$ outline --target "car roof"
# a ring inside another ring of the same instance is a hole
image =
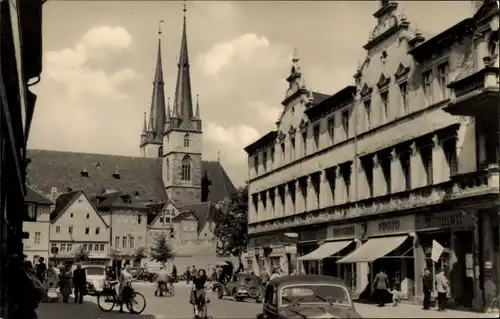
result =
[[[343,280],[339,278],[330,276],[322,275],[291,275],[287,276],[282,276],[271,279],[269,283],[275,285],[273,286],[291,285],[308,283],[311,284],[333,284],[345,286],[345,284]]]
[[[105,268],[107,267],[103,265],[93,264],[84,264],[83,263],[82,268],[93,267]]]

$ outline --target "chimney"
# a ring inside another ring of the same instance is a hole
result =
[[[51,188],[50,197],[51,200],[54,204],[56,201],[58,196],[57,187],[53,187]]]
[[[118,179],[120,179],[120,175],[118,166],[116,166],[115,171],[116,172],[112,174],[113,178]]]
[[[89,177],[88,171],[85,164],[84,165],[82,171],[80,173],[82,178],[83,177]]]

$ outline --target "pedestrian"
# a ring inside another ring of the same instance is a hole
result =
[[[63,301],[64,303],[68,303],[69,297],[72,291],[71,282],[72,284],[71,277],[72,279],[71,269],[71,265],[68,261],[65,266],[61,271],[59,277],[59,283],[60,291],[63,297]]]
[[[274,280],[273,279],[281,276],[280,270],[279,266],[278,268],[275,268],[272,275],[271,274],[270,280]]]
[[[155,295],[161,296],[162,298],[164,290],[166,293],[168,290],[168,286],[169,276],[167,271],[165,267],[163,266],[162,266],[157,274],[156,278],[157,288]]]
[[[436,276],[436,287],[438,294],[438,311],[445,311],[446,309],[447,298],[447,294],[449,286],[448,281],[445,275],[444,270],[443,268],[440,268]]]
[[[423,310],[428,310],[430,309],[431,301],[431,295],[433,288],[433,281],[432,276],[430,271],[427,267],[424,271],[424,274],[422,278],[422,283],[424,296],[423,303]]]
[[[125,262],[124,267],[120,274],[118,288],[118,297],[120,301],[120,313],[124,313],[123,307],[124,301],[129,297],[128,294],[123,295],[125,290],[128,286],[129,291],[131,289],[132,279],[133,278],[131,273],[130,272],[130,264],[127,260],[127,262]]]
[[[198,273],[197,269],[195,265],[193,265],[191,269],[191,281],[196,277]]]
[[[189,265],[186,269],[185,274],[186,280],[186,284],[187,282],[188,286],[191,280],[191,269]]]
[[[206,273],[204,269],[200,269],[197,274],[193,278],[193,286],[191,290],[190,297],[190,303],[193,305],[195,318],[198,318],[199,316],[201,301],[206,300],[205,289],[205,285],[208,279]]]
[[[171,273],[171,276],[174,283],[178,282],[177,281],[177,269],[175,265],[173,265]]]
[[[72,278],[74,289],[74,299],[75,303],[80,303],[81,305],[83,301],[83,297],[86,293],[86,282],[87,284],[86,274],[85,270],[81,268],[81,264],[79,263],[78,263],[76,268],[73,273],[73,278]]]
[[[36,309],[44,295],[45,289],[36,276],[32,268],[28,268],[32,264],[22,261],[27,257],[23,254],[20,255],[14,254],[9,259],[7,266],[9,286],[13,288],[10,296],[14,302],[13,318],[33,319],[37,319]]]
[[[39,257],[38,261],[35,267],[35,272],[38,279],[42,282],[44,282],[44,275],[47,268],[46,264],[44,263],[44,259],[43,257]]]
[[[401,300],[401,293],[396,284],[394,284],[392,288],[392,290],[388,291],[391,293],[392,297],[392,305],[393,307],[397,307]]]
[[[264,286],[267,285],[268,281],[270,280],[270,276],[266,268],[264,267],[263,266],[261,273],[261,279]]]
[[[385,302],[384,298],[390,285],[389,284],[389,280],[387,274],[386,274],[384,269],[381,269],[374,279],[372,290],[373,291],[379,307],[383,307],[385,306]]]

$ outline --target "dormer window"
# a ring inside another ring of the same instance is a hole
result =
[[[390,77],[387,77],[382,73],[377,83],[377,87],[381,90],[387,89],[388,86],[390,82]]]
[[[369,86],[365,83],[360,92],[360,94],[362,97],[366,97],[370,96],[373,90],[372,88],[368,87]]]
[[[394,76],[395,76],[396,81],[399,82],[406,80],[406,79],[408,76],[410,69],[411,68],[407,67],[402,63],[400,63],[398,68]]]
[[[184,136],[184,147],[189,147],[190,145],[190,135],[186,133]]]

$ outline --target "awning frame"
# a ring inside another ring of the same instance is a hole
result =
[[[415,248],[413,246],[403,254],[400,256],[386,256],[390,253],[402,245],[407,239],[411,237],[408,233],[404,236],[397,236],[375,237],[369,238],[366,242],[351,253],[340,260],[336,262],[340,264],[345,264],[352,263],[350,264],[358,263],[362,262],[371,263],[379,259],[386,258],[414,258],[409,256],[404,256],[409,250]],[[398,239],[394,242],[398,244],[388,251],[384,252],[385,249],[371,256],[365,257],[366,260],[363,260],[361,250],[365,247],[364,249],[367,249],[365,245],[369,245],[368,243],[372,240],[375,242],[381,239],[388,239],[390,238],[396,238]],[[361,256],[356,258],[358,252]],[[376,256],[380,253],[384,253],[380,256]],[[344,259],[348,259],[345,262]]]
[[[337,241],[332,241],[326,242],[324,243],[313,251],[305,255],[298,258],[296,259],[299,261],[315,261],[322,260],[331,256],[339,252],[344,249],[350,245],[355,241],[353,240],[339,240]],[[325,255],[320,253],[324,250],[329,253],[328,254],[327,256],[323,256]],[[315,256],[315,253],[320,255],[317,257],[322,257],[320,258],[310,258],[311,256]],[[328,246],[332,246],[333,248],[332,250],[328,249]],[[304,258],[304,257],[308,257],[309,258]],[[335,245],[336,243],[337,247]]]

